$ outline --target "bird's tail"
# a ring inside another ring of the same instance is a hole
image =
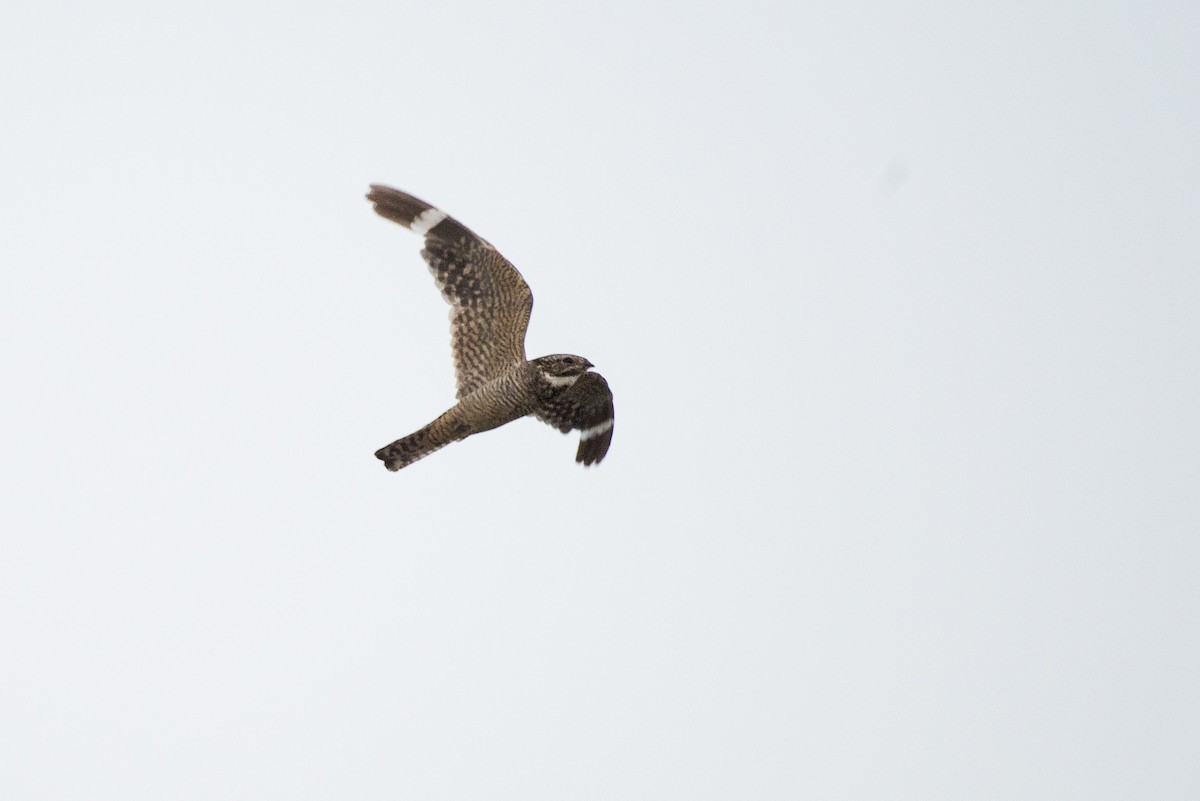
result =
[[[397,471],[447,445],[464,438],[472,432],[470,426],[462,420],[455,409],[451,409],[429,424],[409,435],[397,440],[375,452],[375,456],[384,462],[388,470]]]

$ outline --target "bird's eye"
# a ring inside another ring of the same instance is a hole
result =
[[[575,360],[571,357],[565,357],[562,361],[566,364],[574,364]]]

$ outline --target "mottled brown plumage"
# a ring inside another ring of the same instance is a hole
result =
[[[515,267],[484,240],[440,210],[412,196],[386,186],[372,185],[367,198],[374,203],[376,212],[425,237],[425,247],[421,253],[451,309],[452,348],[456,373],[458,403],[429,425],[375,452],[390,470],[396,471],[448,444],[530,414],[566,433],[575,428],[582,432],[576,460],[588,466],[603,460],[612,439],[613,403],[607,381],[597,373],[587,372],[593,365],[581,356],[559,354],[526,360],[524,340],[533,302],[531,291]]]

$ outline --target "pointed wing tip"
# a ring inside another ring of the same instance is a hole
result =
[[[373,210],[381,216],[423,235],[441,219],[445,217],[444,213],[437,212],[437,219],[423,220],[421,216],[434,208],[428,203],[407,193],[382,184],[370,184],[370,190],[364,197],[373,204]],[[429,222],[425,228],[419,227],[422,222]]]
[[[364,198],[374,203],[378,203],[386,197],[398,193],[398,191],[391,187],[385,185],[373,183],[369,185],[369,189]]]
[[[597,465],[604,459],[611,444],[612,436],[611,421],[608,428],[596,435],[588,437],[581,436],[576,456],[576,461],[586,467]]]

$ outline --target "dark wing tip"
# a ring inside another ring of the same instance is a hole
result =
[[[614,407],[612,394],[606,380],[598,373],[588,372],[576,383],[576,387],[586,398],[575,421],[575,425],[580,431],[580,441],[575,460],[587,466],[600,463],[605,456],[611,444],[614,424]]]
[[[429,204],[413,196],[390,187],[378,184],[372,184],[366,198],[374,204],[374,209],[380,216],[393,221],[407,228],[411,228],[414,220],[420,215],[433,207]]]
[[[458,221],[433,205],[414,196],[385,185],[371,184],[366,198],[372,202],[376,213],[405,227],[426,238],[427,242],[441,242],[450,247],[459,248],[466,242],[493,249],[491,245]]]
[[[576,461],[586,467],[601,463],[606,454],[612,441],[612,429],[610,420],[608,429],[602,433],[585,439],[582,435],[576,457]]]

